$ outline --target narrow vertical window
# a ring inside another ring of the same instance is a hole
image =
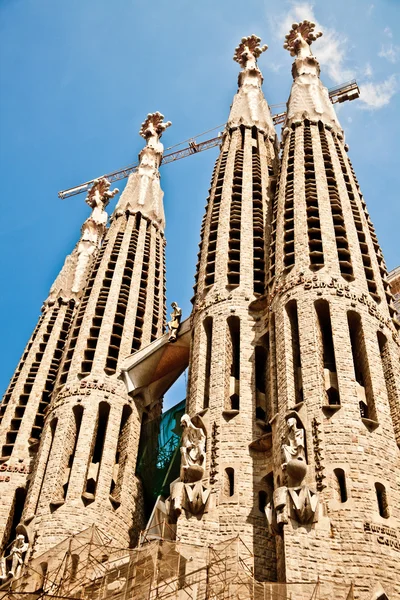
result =
[[[274,484],[273,473],[271,472],[261,480],[261,484],[263,489],[259,491],[258,497],[258,501],[259,507],[260,512],[264,513],[266,505],[273,500]]]
[[[386,519],[390,516],[387,496],[386,489],[382,483],[375,483],[375,488],[378,506],[380,516]]]
[[[275,318],[275,314],[271,314],[270,321],[270,350],[269,354],[270,358],[270,363],[271,383],[272,381],[271,390],[271,399],[270,403],[272,412],[272,416],[278,412],[278,393],[277,370],[276,347],[276,337]]]
[[[243,150],[241,149],[236,151],[234,167],[230,213],[229,245],[228,260],[228,285],[232,288],[237,287],[240,283],[240,267],[241,233],[241,217],[242,195],[243,165]]]
[[[307,224],[309,248],[310,265],[310,269],[317,270],[324,266],[324,259],[321,228],[319,210],[314,161],[311,130],[309,121],[304,121],[304,165],[305,187],[305,193],[307,217]]]
[[[205,279],[205,286],[207,287],[213,285],[215,280],[215,271],[216,249],[218,231],[220,207],[221,207],[222,193],[226,166],[227,162],[228,152],[223,152],[221,158],[218,169],[218,173],[214,195],[211,195],[208,207],[208,212],[210,215],[210,221],[207,248]]]
[[[228,401],[226,406],[227,410],[239,410],[240,400],[240,321],[238,317],[234,316],[228,318],[228,333],[226,359],[226,372],[227,376],[226,381],[226,397]]]
[[[321,346],[324,380],[324,385],[327,398],[327,404],[333,406],[340,405],[340,401],[337,374],[334,348],[331,322],[329,306],[328,302],[324,300],[319,300],[315,302],[315,308],[317,313]]]
[[[226,497],[230,497],[234,496],[235,490],[235,478],[234,469],[230,467],[229,467],[225,469],[225,487],[224,492]]]
[[[267,417],[267,375],[268,355],[267,348],[258,344],[255,348],[255,384],[256,406],[256,418],[260,420],[265,421]]]
[[[361,417],[370,421],[377,421],[372,390],[369,366],[366,352],[366,348],[363,330],[362,329],[361,318],[359,314],[349,310],[348,315],[348,322],[353,360],[357,390],[358,399]]]
[[[337,495],[341,503],[346,502],[348,497],[347,492],[346,479],[344,470],[340,468],[334,469],[334,473]]]
[[[150,259],[151,231],[151,225],[149,220],[146,225],[146,232],[142,262],[142,269],[139,287],[139,292],[134,330],[131,349],[132,353],[140,349],[142,342],[143,327],[146,307],[148,286],[149,263]]]
[[[289,149],[287,161],[287,166],[285,192],[284,217],[284,266],[289,270],[292,268],[295,262],[295,231],[294,196],[294,172],[295,150],[295,137],[296,133],[293,129],[290,134]]]
[[[400,400],[397,394],[395,378],[395,373],[389,349],[387,338],[379,331],[377,334],[380,353],[385,382],[389,404],[391,414],[394,426],[397,444],[400,448],[400,424],[397,418],[400,408]]]
[[[204,396],[203,404],[203,408],[209,408],[210,385],[211,365],[212,339],[213,323],[212,317],[207,317],[203,323],[204,330],[206,338],[206,354],[205,373]]]
[[[86,503],[94,502],[101,464],[106,433],[110,409],[109,403],[101,402],[99,405],[98,416],[93,438],[88,467],[86,475],[86,480],[85,489],[82,495],[83,498]]]
[[[110,490],[110,501],[116,509],[120,504],[120,499],[125,465],[128,455],[129,438],[130,428],[130,419],[132,412],[131,406],[125,405],[123,409],[122,413],[117,446]]]
[[[79,437],[83,413],[83,406],[76,406],[73,408],[74,424],[73,429],[70,435],[70,439],[71,447],[66,468],[65,477],[63,485],[63,492],[62,494],[64,502],[66,499],[71,476],[72,466],[74,458]]]
[[[301,366],[300,343],[299,334],[298,317],[297,304],[295,300],[291,300],[286,306],[286,310],[289,321],[290,331],[290,336],[291,352],[289,352],[289,361],[291,358],[294,393],[294,405],[303,401],[303,391]]]

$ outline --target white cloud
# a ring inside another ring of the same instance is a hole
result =
[[[278,73],[282,67],[282,64],[272,63],[274,62],[269,62],[268,64],[267,62],[267,67],[271,70],[276,73]]]
[[[396,63],[399,57],[400,47],[392,44],[388,45],[389,46],[382,45],[381,50],[378,54],[378,56],[379,56],[386,59],[393,64]]]
[[[364,70],[363,75],[368,78],[372,77],[373,73],[372,67],[371,66],[369,62],[367,63],[366,64]]]
[[[372,13],[374,9],[374,4],[372,4],[368,7],[367,11],[367,15],[370,16],[371,16]]]
[[[387,27],[384,29],[384,33],[387,37],[392,38],[393,36],[393,35],[392,31],[390,27]]]
[[[353,121],[352,117],[349,116],[347,119],[348,123],[352,123]]]
[[[315,54],[321,65],[335,83],[340,83],[354,78],[355,74],[353,70],[348,69],[345,65],[347,38],[334,29],[323,26],[316,20],[313,5],[309,2],[306,1],[294,4],[284,17],[280,16],[274,20],[273,27],[277,35],[283,42],[285,36],[290,30],[293,22],[300,21],[306,19],[316,23],[316,31],[323,31],[323,37],[319,39],[315,47]]]
[[[384,81],[380,83],[374,83],[370,82],[362,85],[360,85],[360,96],[359,100],[360,104],[360,108],[365,109],[376,110],[388,105],[392,97],[398,90],[396,75],[393,74]]]

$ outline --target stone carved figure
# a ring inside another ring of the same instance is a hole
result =
[[[205,471],[206,456],[205,451],[206,436],[202,427],[196,427],[188,415],[184,414],[181,419],[181,425],[183,429],[180,448],[181,456],[181,461],[180,480],[186,483],[191,483],[202,479]]]
[[[181,419],[181,425],[183,429],[180,448],[181,458],[180,478],[173,482],[170,487],[169,510],[170,514],[175,518],[181,513],[183,508],[192,514],[198,514],[204,511],[209,497],[210,491],[202,481],[205,473],[206,459],[206,454],[205,450],[207,434],[204,424],[200,416],[196,415],[191,419],[189,415],[184,414]]]
[[[176,342],[178,332],[180,327],[182,314],[182,310],[181,309],[176,302],[171,302],[171,306],[173,310],[171,314],[170,313],[171,319],[167,324],[169,335],[169,342]]]
[[[265,508],[266,517],[271,532],[280,533],[284,524],[288,522],[289,516],[298,522],[304,524],[315,522],[317,518],[318,495],[307,487],[303,482],[307,472],[307,465],[305,447],[305,432],[299,417],[295,411],[290,411],[286,416],[287,433],[282,444],[282,471],[287,475],[287,485],[281,486],[274,490],[273,499]]]
[[[287,436],[288,444],[283,444],[282,449],[283,458],[282,469],[288,474],[289,486],[293,486],[300,485],[306,474],[307,466],[305,454],[304,435],[304,429],[297,426],[297,419],[293,416],[288,416],[286,420],[288,432]]]
[[[3,556],[0,560],[0,580],[4,580],[9,577],[14,578],[18,578],[21,574],[22,568],[24,563],[25,555],[29,548],[29,544],[26,540],[24,533],[18,533],[15,539],[12,543],[10,551],[8,556]],[[7,570],[7,565],[8,567],[8,573]]]

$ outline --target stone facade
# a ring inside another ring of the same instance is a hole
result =
[[[320,67],[309,46],[320,36],[312,22],[294,24],[284,44],[294,58],[293,78],[279,156],[275,129],[261,86],[263,79],[256,60],[267,49],[255,35],[242,39],[233,56],[242,69],[216,164],[202,226],[192,314],[179,331],[181,311],[175,304],[168,340],[165,334],[164,218],[158,168],[162,157],[161,135],[168,125],[159,113],[149,114],[140,131],[147,144],[140,154],[138,171],[131,175],[106,231],[105,205],[113,194],[105,180],[96,181],[87,199],[93,213],[82,227],[82,236],[52,288],[42,316],[7,391],[1,409],[1,480],[8,491],[1,495],[0,523],[3,551],[18,520],[30,533],[29,559],[40,565],[41,555],[51,559],[52,548],[93,524],[121,548],[134,547],[144,523],[143,492],[135,470],[142,419],[160,410],[160,396],[172,381],[168,368],[179,376],[187,363],[188,339],[191,334],[187,412],[182,418],[181,472],[171,484],[171,497],[160,501],[153,514],[164,514],[168,530],[177,534],[165,544],[178,561],[171,596],[177,598],[184,587],[205,598],[216,575],[215,598],[251,598],[290,592],[296,600],[315,597],[317,579],[321,579],[320,598],[399,599],[400,527],[399,451],[400,445],[400,326],[392,296],[399,294],[397,272],[389,275],[348,154],[344,135],[326,90],[319,79]],[[149,560],[146,594],[165,576],[172,579],[163,540],[153,543],[158,558]],[[228,592],[224,582],[234,559],[247,575]],[[132,588],[140,583],[140,569],[134,569]],[[194,574],[204,571],[207,577],[195,582]],[[123,367],[123,359],[136,352],[133,358]],[[218,571],[218,561],[224,565],[224,577]]]

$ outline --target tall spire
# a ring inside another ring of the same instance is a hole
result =
[[[322,32],[314,33],[315,24],[306,20],[300,23],[294,23],[285,41],[284,46],[295,58],[292,68],[292,74],[294,80],[287,108],[287,114],[285,128],[296,122],[306,118],[311,121],[318,120],[333,127],[340,134],[342,130],[329,97],[328,90],[320,80],[320,66],[318,61],[311,51],[310,47],[313,41],[322,36]]]
[[[159,167],[161,163],[164,148],[160,140],[164,130],[171,125],[171,121],[163,122],[164,116],[159,112],[148,114],[140,129],[139,133],[146,141],[146,145],[139,154],[139,165],[137,170],[130,176],[126,187],[118,203],[114,215],[118,216],[127,210],[134,212],[140,212],[154,221],[164,230],[165,224],[163,201],[163,192],[160,185]]]
[[[262,92],[261,85],[263,81],[263,76],[257,64],[257,58],[269,47],[266,45],[260,46],[261,39],[254,34],[247,37],[243,37],[235,52],[233,59],[241,65],[242,69],[238,77],[238,82],[239,88],[237,94],[235,95],[228,120],[228,127],[233,128],[243,125],[247,127],[255,126],[260,130],[275,137],[275,131],[267,101],[266,101]]]
[[[48,297],[44,303],[44,308],[51,306],[60,298],[67,301],[79,295],[83,289],[93,257],[100,246],[106,230],[108,215],[105,209],[111,199],[119,192],[117,188],[109,192],[110,184],[106,178],[100,178],[95,180],[86,198],[86,203],[92,208],[92,213],[82,225],[80,238],[72,253],[68,255],[60,272],[52,286]]]

